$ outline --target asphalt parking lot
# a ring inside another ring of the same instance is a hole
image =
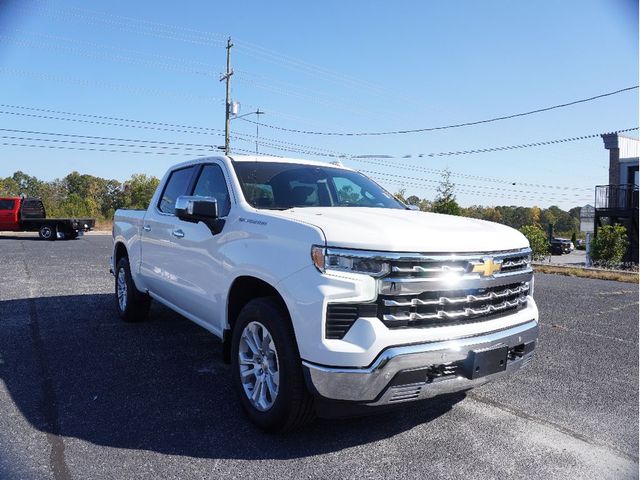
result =
[[[481,387],[469,394],[412,405],[402,410],[375,416],[345,420],[319,420],[305,430],[284,436],[270,436],[257,431],[245,418],[228,383],[229,367],[221,363],[221,344],[206,331],[155,303],[149,322],[125,325],[114,312],[113,281],[108,271],[111,236],[95,235],[72,241],[47,242],[28,237],[0,236],[0,479],[189,478],[511,478],[543,479],[558,478],[638,478],[638,285],[540,274],[536,278],[536,296],[541,312],[541,339],[534,363],[515,377]]]

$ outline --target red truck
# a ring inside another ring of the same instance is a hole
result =
[[[59,218],[46,218],[45,208],[40,198],[16,197],[0,197],[0,231],[37,231],[41,239],[49,240],[64,239],[74,239],[85,232],[91,230],[95,225],[95,219]]]

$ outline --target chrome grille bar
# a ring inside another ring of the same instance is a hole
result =
[[[484,295],[468,295],[460,297],[450,297],[442,296],[437,299],[428,300],[424,300],[417,298],[413,298],[407,301],[391,300],[384,300],[384,306],[401,307],[425,306],[436,305],[441,305],[476,302],[508,297],[510,295],[516,295],[521,293],[525,293],[529,290],[529,286],[526,283],[520,286],[513,289],[508,288],[498,292],[489,292]]]
[[[463,310],[450,312],[439,309],[435,314],[422,314],[414,312],[407,314],[387,314],[383,315],[383,321],[402,321],[423,320],[456,319],[474,316],[480,316],[516,307],[527,302],[527,298],[519,298],[512,301],[506,301],[496,305],[490,305],[480,308],[466,308]]]
[[[456,272],[465,272],[467,268],[453,266],[443,265],[436,267],[423,267],[419,265],[414,265],[410,267],[400,267],[394,265],[392,268],[392,272],[397,273],[433,273]]]
[[[430,291],[439,291],[494,287],[513,283],[526,282],[530,281],[534,271],[529,267],[525,269],[501,273],[497,273],[490,277],[483,277],[478,274],[466,274],[450,278],[432,277],[434,278],[416,277],[385,277],[379,281],[379,293],[383,295],[399,296],[410,295],[418,295]]]
[[[511,268],[518,267],[527,266],[529,262],[528,262],[524,259],[517,261],[503,261],[502,266],[502,268]]]

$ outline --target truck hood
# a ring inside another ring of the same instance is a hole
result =
[[[306,207],[274,212],[278,216],[314,225],[324,232],[328,246],[383,251],[437,253],[488,252],[524,248],[529,246],[527,239],[515,229],[499,224],[471,218],[407,210],[376,208],[346,207]]]

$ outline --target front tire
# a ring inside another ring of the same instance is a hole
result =
[[[115,300],[117,312],[121,319],[127,322],[136,322],[144,320],[148,315],[151,299],[146,293],[138,291],[132,279],[128,258],[124,257],[118,261],[116,266],[115,279]]]
[[[232,337],[232,350],[231,354],[233,381],[243,407],[250,419],[260,428],[269,432],[282,432],[296,429],[313,420],[314,416],[313,399],[306,388],[302,372],[301,363],[294,334],[288,314],[276,299],[267,297],[251,300],[242,310],[235,324]]]

